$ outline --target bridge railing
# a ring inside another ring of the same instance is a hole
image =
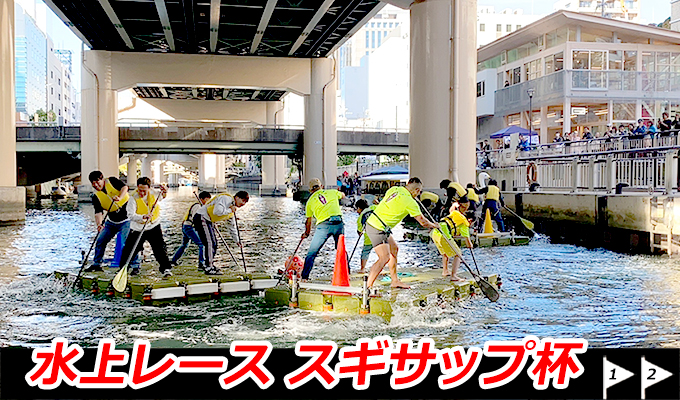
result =
[[[398,166],[407,169],[409,168],[409,161],[399,161],[397,162],[392,162],[382,163],[378,162],[364,163],[354,163],[350,165],[344,166],[338,166],[337,171],[338,175],[342,175],[345,171],[350,175],[354,175],[354,173],[358,173],[359,177],[369,173],[381,168],[393,166]]]
[[[37,125],[33,126],[21,126],[16,128],[16,137],[17,141],[80,141],[81,137],[80,127],[74,126],[54,126],[48,127]]]

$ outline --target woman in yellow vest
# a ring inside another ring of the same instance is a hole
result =
[[[470,203],[469,201],[460,201],[456,210],[456,203],[451,207],[449,215],[441,220],[440,225],[444,234],[448,239],[452,240],[454,236],[461,236],[465,238],[467,247],[472,249],[472,243],[470,239],[469,222],[465,216],[467,210]],[[457,275],[459,267],[462,259],[457,255],[454,257],[451,272],[448,271],[449,257],[445,254],[443,254],[442,266],[443,268],[442,276],[446,277],[451,276],[451,281],[466,281]]]
[[[89,175],[89,179],[95,191],[92,201],[95,213],[95,220],[99,234],[95,247],[95,253],[92,265],[85,270],[86,272],[100,271],[106,247],[113,237],[117,235],[114,257],[110,266],[118,269],[123,248],[129,233],[130,225],[126,208],[129,197],[128,192],[128,186],[115,177],[104,178],[101,171],[92,171]]]
[[[166,247],[160,223],[160,201],[167,196],[167,191],[164,186],[159,190],[151,189],[151,183],[149,177],[142,177],[137,180],[137,190],[132,193],[128,202],[127,209],[130,220],[130,231],[123,252],[122,258],[123,262],[129,258],[131,253],[133,258],[137,258],[137,254],[143,249],[144,242],[148,241],[152,249],[154,256],[159,264],[159,270],[165,277],[172,276],[171,265],[166,252]],[[139,262],[130,262],[132,268],[130,275],[139,275]],[[137,243],[136,249],[132,247]]]
[[[234,214],[236,209],[245,205],[249,200],[249,194],[245,191],[239,191],[233,196],[226,193],[222,193],[215,196],[198,210],[194,216],[194,227],[205,247],[205,274],[210,275],[222,275],[221,270],[214,265],[213,262],[217,249],[217,238],[216,238],[213,224],[220,221],[230,221],[230,229],[232,237],[239,247],[243,247],[235,225]]]
[[[503,220],[500,210],[500,206],[504,206],[504,201],[497,184],[497,180],[491,179],[488,186],[476,192],[479,194],[486,194],[481,216],[483,218],[485,218],[487,208],[490,209],[491,217],[497,222],[498,228],[501,232],[505,231]]]
[[[467,191],[461,184],[457,182],[453,182],[449,179],[445,179],[440,182],[440,188],[446,190],[447,198],[445,203],[443,207],[444,212],[450,209],[454,202],[457,202],[467,198]]]

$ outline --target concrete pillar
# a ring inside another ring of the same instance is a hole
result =
[[[153,158],[149,155],[145,156],[147,157],[142,158],[141,171],[140,176],[143,177],[148,177],[150,178],[152,173],[151,170],[151,164],[153,160]]]
[[[216,154],[215,157],[215,184],[218,190],[222,190],[226,188],[226,180],[225,176],[226,164],[226,156],[223,154]]]
[[[25,220],[25,188],[17,186],[16,141],[15,105],[14,40],[15,31],[14,24],[14,0],[0,0],[0,222],[9,222]]]
[[[217,155],[209,153],[207,154],[201,154],[199,162],[199,188],[203,190],[214,190],[217,186]]]
[[[261,195],[285,196],[286,192],[285,187],[287,155],[262,155],[262,178]],[[266,123],[271,126],[284,124],[283,119],[284,115],[283,110],[283,101],[277,102],[267,102],[267,119]]]
[[[539,139],[541,144],[545,144],[548,143],[548,120],[547,113],[548,107],[543,105],[540,109],[540,134]]]
[[[326,187],[336,187],[337,161],[337,135],[335,114],[337,69],[332,59],[326,58],[311,59],[311,94],[305,98],[305,121],[303,171],[302,183],[306,184],[311,178],[319,178]]]
[[[81,131],[81,173],[84,178],[93,170],[101,170],[105,176],[118,176],[119,148],[119,140],[117,123],[117,91],[112,89],[111,64],[111,54],[107,52],[101,52],[85,51],[83,55],[83,67],[81,81],[82,87],[81,94],[82,114]],[[81,187],[92,192],[91,184],[87,183]]]
[[[570,98],[566,98],[564,99],[563,108],[563,134],[567,134],[565,133],[571,132],[571,100]]]
[[[411,8],[411,58],[410,99],[411,109],[409,151],[410,165],[410,175],[422,178],[426,188],[437,188],[440,180],[447,178],[464,183],[475,182],[476,102],[475,92],[476,62],[475,36],[476,32],[476,2],[472,0],[428,0],[412,3]]]
[[[137,164],[138,158],[131,155],[127,164],[127,184],[129,187],[133,187],[136,185],[138,168]]]
[[[161,183],[162,169],[163,165],[163,161],[159,160],[155,160],[152,164],[151,170],[152,172],[150,177],[152,185],[157,185]]]

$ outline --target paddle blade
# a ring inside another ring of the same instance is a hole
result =
[[[491,283],[484,279],[479,276],[476,282],[480,289],[485,296],[492,302],[496,302],[501,297],[498,291]]]
[[[535,226],[533,222],[530,221],[523,218],[521,218],[521,221],[526,228],[533,231]]]
[[[128,278],[128,269],[126,265],[125,267],[121,267],[119,272],[115,276],[112,282],[112,285],[117,292],[122,292],[126,289]]]

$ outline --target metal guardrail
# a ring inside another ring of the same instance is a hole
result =
[[[407,169],[409,168],[409,161],[400,161],[396,162],[381,163],[377,162],[369,163],[359,163],[361,164],[354,163],[350,165],[344,166],[337,166],[337,172],[339,176],[346,172],[350,175],[354,175],[354,173],[358,173],[359,177],[369,173],[381,168],[394,166],[398,166]]]

